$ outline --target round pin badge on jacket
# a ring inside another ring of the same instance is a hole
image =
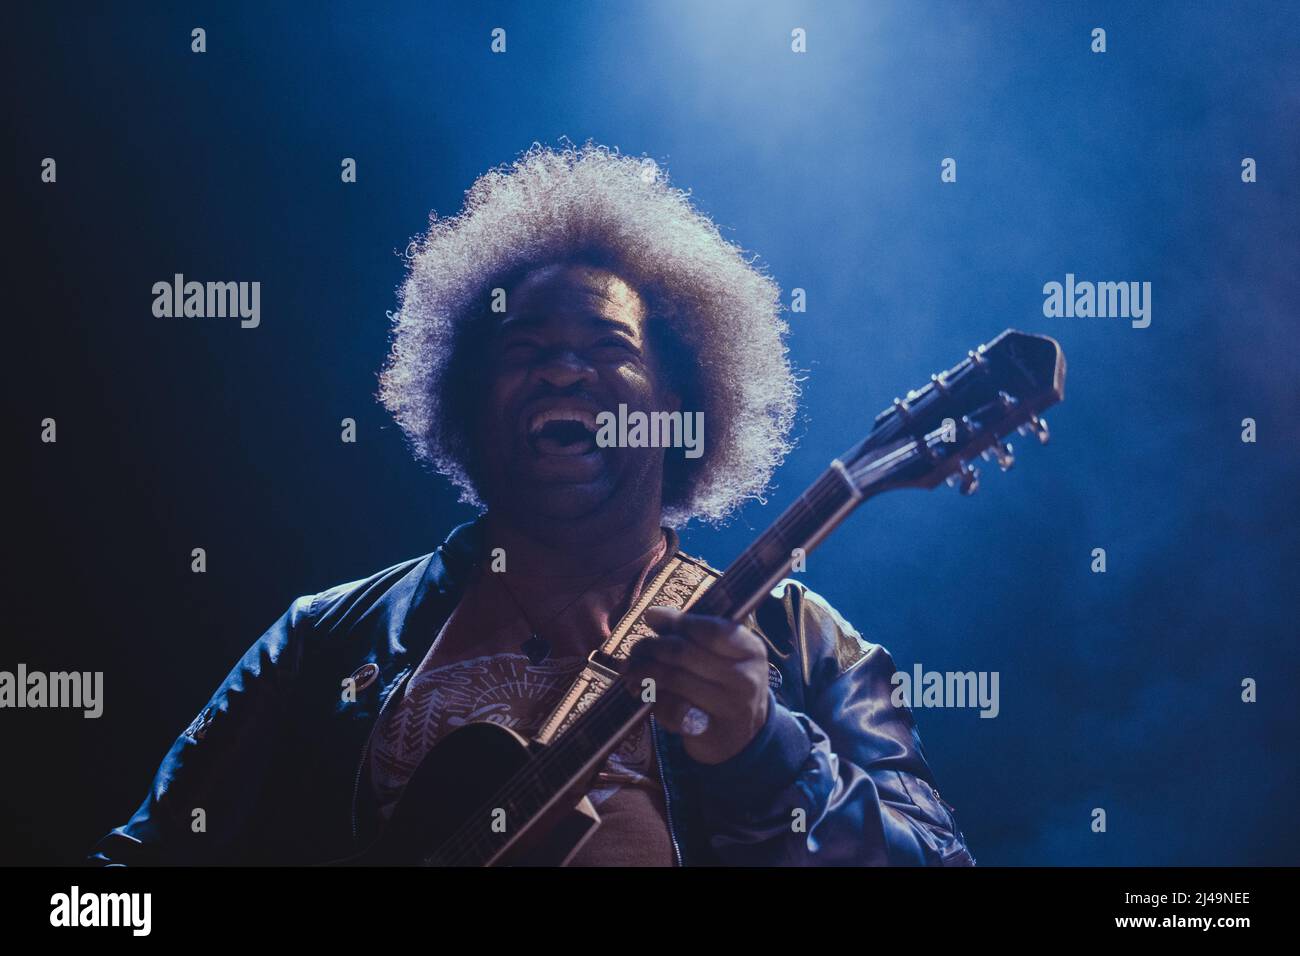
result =
[[[349,680],[357,693],[373,684],[378,677],[380,672],[379,666],[373,662],[368,662],[360,667],[343,683],[347,684]]]

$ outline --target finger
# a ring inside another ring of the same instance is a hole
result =
[[[688,638],[674,635],[666,635],[653,638],[645,638],[638,642],[629,654],[629,660],[636,663],[653,662],[669,667],[687,670],[703,680],[718,685],[719,691],[734,686],[736,681],[737,661],[732,658],[723,657],[692,643]]]
[[[694,720],[688,720],[688,716],[693,709],[707,713],[703,708],[697,708],[687,700],[672,694],[668,694],[658,701],[654,709],[654,715],[661,725],[669,732],[686,736],[695,736],[688,731],[698,730],[698,723]]]
[[[673,609],[656,607],[647,610],[644,621],[660,635],[668,634],[685,636],[694,643],[724,657],[735,659],[744,659],[766,653],[761,639],[749,629],[723,618],[685,613]]]
[[[711,714],[726,714],[735,709],[734,702],[744,699],[738,692],[705,680],[686,670],[665,665],[658,662],[650,661],[630,669],[627,675],[631,691],[638,694],[644,693],[646,679],[652,681],[653,694],[656,705],[667,697],[681,698]]]

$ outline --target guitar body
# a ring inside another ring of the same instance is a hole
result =
[[[500,725],[482,722],[467,724],[444,737],[430,750],[412,775],[379,838],[364,853],[347,861],[351,865],[565,865],[599,826],[599,817],[583,793],[559,801],[546,813],[525,821],[511,821],[507,812],[491,805],[492,798],[543,751],[541,746]],[[475,845],[496,856],[484,861],[437,857],[436,851],[456,834],[468,830]]]

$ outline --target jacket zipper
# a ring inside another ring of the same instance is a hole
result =
[[[664,756],[657,724],[652,714],[649,718],[657,760],[657,767],[665,799],[666,820],[677,866],[682,867],[683,863],[682,854],[675,831],[673,822],[672,801],[665,774]]]
[[[413,668],[409,665],[400,672],[399,677],[393,688],[381,702],[378,713],[362,749],[354,780],[351,814],[352,835],[354,842],[358,839],[357,805],[362,775],[373,737],[383,717],[388,704],[392,700],[403,685]]]

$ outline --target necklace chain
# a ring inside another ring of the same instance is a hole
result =
[[[661,532],[660,538],[651,549],[624,563],[600,573],[573,598],[545,621],[541,627],[535,626],[523,605],[505,580],[505,572],[500,573],[499,581],[502,587],[531,632],[529,638],[524,641],[521,648],[528,657],[531,664],[536,665],[548,658],[552,650],[550,641],[541,635],[541,630],[549,629],[551,625],[593,590],[600,583],[616,572],[640,560],[664,546],[665,540]],[[643,571],[638,587],[638,593],[645,576]]]

